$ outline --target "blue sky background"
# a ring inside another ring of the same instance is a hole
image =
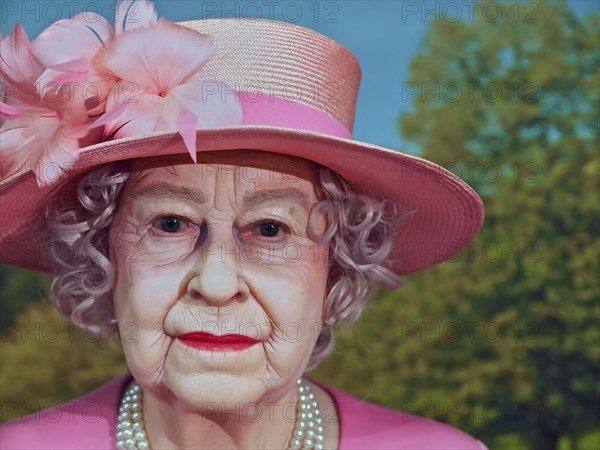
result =
[[[354,133],[356,139],[403,151],[417,152],[419,149],[400,137],[396,125],[399,115],[410,110],[410,101],[403,101],[401,93],[402,82],[408,78],[410,60],[418,51],[429,21],[433,20],[436,11],[454,17],[469,20],[473,2],[445,0],[428,1],[372,0],[316,1],[311,0],[297,1],[276,0],[240,1],[156,0],[155,4],[159,15],[173,21],[221,17],[259,17],[292,22],[318,31],[338,41],[355,54],[362,66],[362,81],[359,95]],[[17,22],[22,22],[31,40],[51,23],[61,18],[67,18],[83,10],[99,12],[112,23],[114,19],[114,1],[14,1],[4,0],[0,5],[0,33],[7,35]],[[600,9],[600,2],[592,0],[567,0],[579,17]]]

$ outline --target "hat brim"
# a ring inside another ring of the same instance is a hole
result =
[[[390,256],[393,271],[401,275],[423,270],[457,255],[480,232],[484,217],[483,203],[477,193],[456,175],[431,161],[378,146],[320,133],[286,128],[244,125],[201,130],[197,130],[197,152],[250,149],[272,152],[304,158],[329,167],[341,175],[355,192],[366,194],[378,199],[388,199],[400,205],[403,211],[412,213],[402,224],[394,249]],[[45,252],[34,241],[44,227],[44,207],[55,191],[81,174],[97,166],[119,160],[188,153],[183,141],[177,132],[157,132],[143,137],[117,139],[86,147],[65,178],[46,188],[38,188],[33,172],[14,175],[0,183],[0,259],[5,263],[35,270],[50,271]]]

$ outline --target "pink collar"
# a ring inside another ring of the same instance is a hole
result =
[[[132,379],[131,373],[126,373],[93,391],[73,400],[0,425],[0,448],[23,449],[36,448],[70,450],[116,448],[115,434],[119,402],[127,385]],[[333,420],[336,410],[339,418],[339,450],[371,448],[375,449],[448,450],[464,449],[487,450],[484,445],[467,434],[451,426],[421,417],[389,409],[358,398],[342,391],[311,379],[331,396],[333,404],[321,405],[321,413],[324,421]]]

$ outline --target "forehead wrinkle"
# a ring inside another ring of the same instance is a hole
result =
[[[142,197],[168,199],[175,197],[195,202],[201,204],[207,203],[208,199],[206,194],[202,191],[198,189],[190,187],[186,187],[176,184],[163,181],[157,181],[136,189],[130,194],[130,200],[134,200]]]
[[[307,210],[309,209],[310,203],[308,196],[303,192],[297,188],[289,187],[291,188],[273,189],[266,189],[253,191],[245,194],[242,199],[244,206],[250,207],[273,200],[284,200],[296,202],[300,204]]]

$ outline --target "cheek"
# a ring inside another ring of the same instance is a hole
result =
[[[165,315],[168,309],[177,299],[179,287],[177,280],[182,280],[182,269],[185,259],[181,249],[187,247],[187,241],[191,240],[188,236],[181,239],[186,241],[159,246],[154,242],[150,233],[135,226],[133,222],[124,219],[120,221],[119,225],[110,231],[110,259],[115,269],[115,285],[114,289],[115,309],[118,315],[126,315],[128,319],[140,320],[140,326],[151,321],[156,321]]]
[[[173,281],[181,278],[180,273],[172,269],[155,270],[145,268],[134,264],[121,264],[116,275],[116,281],[113,293],[115,311],[118,319],[134,321],[142,328],[151,326],[155,328],[161,324],[168,311],[177,300],[179,296],[178,284]]]
[[[297,256],[291,256],[285,261],[279,264],[252,267],[253,274],[251,288],[264,309],[271,322],[278,323],[281,328],[301,328],[303,333],[315,327],[320,327],[324,300],[326,296],[326,288],[329,264],[327,260],[328,252],[328,246],[323,246],[319,248],[305,246]]]
[[[115,313],[119,329],[123,349],[129,369],[139,381],[146,385],[150,386],[157,382],[170,348],[172,340],[165,332],[164,327],[166,316],[178,299],[177,289],[172,281],[179,275],[172,271],[146,270],[134,264],[122,265],[117,274],[117,280],[114,291]],[[120,277],[125,271],[129,273],[127,277]]]

